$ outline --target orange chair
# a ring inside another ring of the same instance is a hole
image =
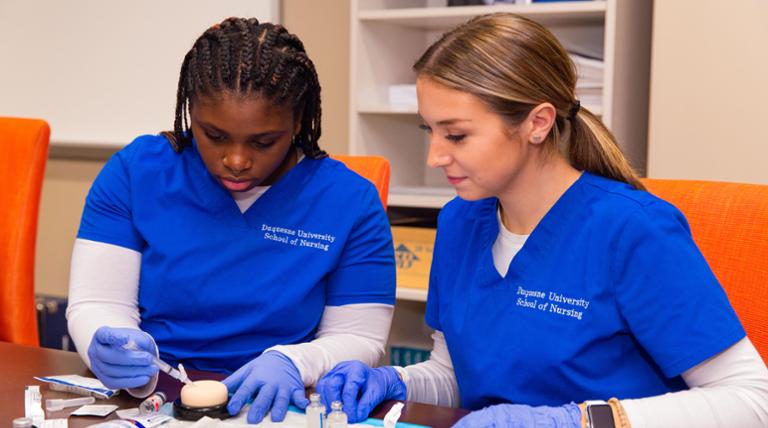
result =
[[[768,363],[768,185],[697,181],[650,179],[643,179],[644,183],[650,192],[676,206],[687,218],[695,241],[726,292],[749,337],[764,360]]]
[[[390,173],[390,166],[388,160],[382,157],[376,156],[335,155],[331,157],[343,163],[348,167],[373,183],[378,191],[381,201],[386,210],[388,196]]]
[[[37,346],[39,342],[34,299],[34,258],[39,205],[45,165],[47,158],[50,131],[47,123],[42,120],[0,117],[0,209],[2,213],[0,217],[0,341]]]

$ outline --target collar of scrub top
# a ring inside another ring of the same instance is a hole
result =
[[[317,159],[306,158],[299,162],[276,182],[244,212],[240,211],[232,195],[212,176],[203,162],[198,151],[196,140],[193,139],[193,144],[181,153],[189,157],[195,171],[191,174],[190,181],[195,188],[199,190],[200,196],[215,215],[231,225],[250,227],[260,227],[262,220],[270,216],[268,210],[259,209],[258,206],[281,207],[281,201],[296,199],[304,187],[309,185],[312,178],[320,164]]]
[[[580,209],[583,205],[583,186],[591,177],[588,172],[583,172],[579,178],[566,190],[545,215],[531,233],[523,246],[511,261],[506,275],[502,278],[493,262],[492,248],[500,230],[496,212],[499,203],[497,198],[489,198],[481,202],[477,215],[480,226],[481,252],[481,261],[478,266],[477,287],[507,287],[509,282],[518,283],[523,280],[529,267],[547,256],[551,246],[568,227],[568,223],[578,218]]]

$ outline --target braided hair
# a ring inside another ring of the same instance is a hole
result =
[[[228,90],[245,95],[260,94],[281,105],[289,105],[296,114],[301,114],[301,129],[292,142],[311,158],[320,158],[328,155],[318,147],[318,140],[321,134],[321,116],[320,87],[314,64],[308,57],[300,39],[280,25],[261,23],[255,18],[238,18],[232,17],[212,26],[199,37],[184,58],[179,77],[174,125],[174,131],[163,133],[179,152],[191,144],[192,136],[190,127],[189,108],[199,96],[211,96]]]

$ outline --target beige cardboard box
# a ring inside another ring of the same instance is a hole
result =
[[[397,279],[397,286],[421,289],[428,289],[429,273],[432,261],[433,248],[436,234],[436,229],[414,227],[392,226],[392,231],[395,251]]]

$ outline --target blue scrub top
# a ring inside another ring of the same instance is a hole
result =
[[[586,172],[562,196],[539,223],[513,261],[505,278],[500,276],[493,263],[492,246],[498,234],[497,198],[468,202],[457,198],[447,204],[440,214],[429,288],[426,317],[428,325],[444,332],[458,382],[463,407],[474,409],[503,402],[533,405],[555,405],[594,399],[647,397],[686,388],[680,374],[742,339],[746,335],[726,296],[691,237],[686,219],[674,206],[648,193]]]
[[[209,173],[194,145],[177,154],[163,136],[141,136],[111,158],[99,174],[87,197],[78,237],[136,250],[142,254],[138,302],[142,329],[153,335],[163,359],[200,370],[232,372],[273,345],[305,342],[313,339],[325,306],[365,303],[395,304],[395,270],[392,240],[387,218],[374,186],[336,160],[305,158],[283,176],[247,210],[242,214],[231,195]]]

